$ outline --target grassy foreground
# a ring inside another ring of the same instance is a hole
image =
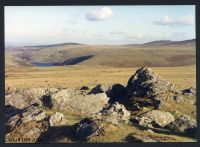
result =
[[[79,89],[81,87],[85,85],[91,87],[101,84],[109,86],[118,83],[122,84],[126,87],[127,82],[131,75],[133,75],[138,68],[118,68],[106,66],[95,66],[77,65],[75,66],[66,66],[44,67],[32,67],[6,68],[6,75],[5,82],[6,86],[18,88],[44,87],[48,86],[53,87],[70,87]],[[105,131],[103,136],[91,138],[86,141],[89,142],[135,142],[133,135],[136,134],[142,137],[146,137],[155,138],[159,140],[170,142],[193,142],[197,140],[193,138],[187,136],[181,135],[174,132],[170,132],[164,129],[162,130],[152,130],[155,132],[153,134],[147,131],[148,128],[142,128],[138,126],[135,126],[132,124],[121,126],[108,126]],[[191,87],[196,87],[196,66],[183,66],[181,67],[152,67],[153,71],[159,75],[175,84],[178,89],[183,89]],[[161,109],[171,112],[175,111],[180,112],[195,117],[196,115],[196,109],[191,105],[187,105],[181,106],[177,104],[172,104],[174,105],[165,106]],[[68,126],[74,125],[84,118],[83,116],[75,115],[68,112],[66,113],[62,112],[68,120],[66,124]],[[65,136],[63,141],[68,142],[75,142],[70,139],[70,133]],[[56,111],[48,109],[44,111],[48,114],[52,114]]]
[[[33,67],[7,68],[5,73],[6,79],[5,77],[5,82],[6,86],[14,87],[18,88],[41,87],[45,87],[48,85],[51,87],[55,87],[59,86],[66,87],[80,88],[82,86],[90,86],[92,87],[100,83],[105,85],[110,86],[117,83],[121,83],[125,86],[127,82],[131,75],[133,75],[138,68],[117,68],[106,66],[93,66],[78,65],[74,66],[69,66],[39,67]],[[181,67],[152,67],[153,71],[159,75],[175,84],[178,89],[182,89],[192,87],[190,86],[196,87],[196,66],[183,66]]]

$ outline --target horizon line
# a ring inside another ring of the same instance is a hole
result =
[[[196,40],[196,38],[192,38],[194,39],[177,40],[167,40],[169,39],[161,40],[157,40],[149,41],[141,43],[135,43],[119,44],[91,44],[76,42],[64,42],[49,44],[51,43],[47,44],[43,44],[29,45],[5,45],[5,48],[14,47],[14,48],[21,47],[30,47],[45,46],[57,45],[59,46],[68,44],[81,45],[96,46],[94,45],[99,46],[97,45],[101,46],[99,45],[106,46],[118,46],[122,45],[120,46],[125,45],[144,45],[150,43],[162,41],[167,41],[172,43],[174,42],[178,42],[189,41]]]

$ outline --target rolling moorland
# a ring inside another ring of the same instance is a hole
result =
[[[20,48],[7,48],[5,51],[5,77],[6,95],[5,99],[6,109],[6,141],[11,143],[20,142],[28,143],[31,142],[64,142],[68,143],[73,142],[195,142],[196,138],[195,134],[196,130],[196,55],[195,40],[177,41],[162,40],[141,44],[115,45],[87,45],[76,43],[68,43],[48,45],[31,46],[27,46]]]

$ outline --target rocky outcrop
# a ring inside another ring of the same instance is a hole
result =
[[[188,116],[184,115],[183,115],[179,118],[178,118],[173,122],[166,126],[170,129],[176,131],[185,133],[189,133],[191,135],[196,135],[197,131],[197,124],[196,120]]]
[[[52,109],[53,108],[59,110],[63,110],[67,109],[69,110],[78,112],[84,114],[93,114],[98,112],[108,103],[109,99],[105,93],[92,94],[86,95],[88,94],[81,94],[77,91],[75,91],[72,89],[63,89],[56,93],[51,96]]]
[[[178,103],[185,101],[182,96],[180,91],[176,89],[175,85],[163,78],[154,73],[151,68],[145,67],[141,67],[143,68],[138,69],[134,75],[130,78],[126,87],[127,92],[127,96],[131,102],[132,104],[132,101],[135,97],[135,99],[139,98],[143,98],[147,99],[142,103],[140,101],[134,109],[138,109],[138,110],[142,109],[143,106],[148,106],[145,104],[149,104],[149,106],[153,106],[155,110],[160,109],[163,103],[170,100]]]
[[[179,93],[179,91],[175,88],[174,84],[173,84],[154,73],[151,68],[145,67],[139,68],[136,72],[129,80],[126,88],[127,88],[128,95],[131,97],[150,97],[150,98],[158,95],[161,94],[169,92],[172,93]]]
[[[27,97],[23,96],[22,92],[24,91],[21,90],[19,91],[14,91],[9,94],[5,95],[5,105],[10,105],[20,109],[22,109],[28,106],[30,101],[31,100]]]
[[[14,116],[9,119],[8,120],[5,124],[6,133],[7,133],[13,130],[13,128],[14,130],[16,126],[20,126],[22,123],[22,121],[20,115],[16,115]]]
[[[10,105],[20,109],[22,109],[29,106],[30,103],[33,103],[32,99],[38,99],[36,100],[40,99],[40,98],[48,93],[47,89],[43,88],[28,88],[30,89],[14,90],[10,92],[11,93],[5,95],[5,105]]]
[[[126,94],[126,89],[123,85],[119,84],[113,84],[111,88],[107,90],[107,95],[110,97],[111,101],[119,101],[123,102],[126,101],[126,96],[127,92]]]
[[[190,104],[195,104],[196,89],[192,88],[186,89],[181,92],[177,90],[173,84],[159,76],[147,67],[142,67],[130,78],[126,87],[120,84],[115,84],[109,87],[98,85],[91,90],[86,86],[81,87],[81,89],[61,88],[33,88],[21,90],[7,88],[5,101],[6,105],[6,132],[7,136],[13,132],[15,136],[15,132],[13,129],[22,131],[25,136],[35,136],[39,137],[38,134],[42,133],[45,139],[45,133],[51,139],[52,132],[57,131],[56,134],[60,134],[62,135],[69,131],[64,129],[69,129],[69,126],[65,125],[67,121],[64,115],[67,112],[74,114],[80,114],[80,117],[85,116],[85,118],[77,124],[72,126],[69,132],[74,134],[79,140],[85,140],[90,137],[104,135],[109,127],[120,129],[124,124],[129,125],[130,117],[133,123],[137,123],[145,128],[151,128],[150,133],[155,133],[151,130],[165,130],[163,128],[168,129],[168,131],[176,131],[180,133],[195,134],[197,127],[196,120],[187,116],[183,116],[175,120],[174,116],[168,112],[157,110],[152,110],[152,108],[159,109],[161,105],[166,110],[174,107],[169,111],[178,116],[184,112],[178,105],[179,103],[188,104],[192,107]],[[154,142],[165,141],[166,137],[165,135],[159,138],[139,131],[132,136],[133,141],[138,142]],[[196,114],[193,109],[191,115]],[[79,115],[75,117],[79,120]],[[172,103],[172,101],[178,103]]]
[[[79,139],[84,140],[88,137],[97,136],[101,135],[101,133],[104,123],[103,123],[99,120],[91,118],[87,118],[85,119],[84,119],[78,124],[75,132],[75,136]]]
[[[43,105],[42,101],[38,98],[34,98],[36,99],[32,99],[30,102],[30,105],[38,106],[39,107],[43,106]]]
[[[49,107],[51,105],[47,103],[51,100],[48,100],[49,97],[47,96],[50,96],[55,93],[56,93],[61,90],[57,88],[50,88],[46,87],[48,88],[33,88],[23,89],[19,90],[14,88],[15,89],[9,90],[5,96],[5,105],[10,105],[20,109],[22,109],[29,106],[29,105],[36,104],[39,106],[43,106],[42,105]]]
[[[117,102],[104,109],[98,113],[94,114],[93,116],[82,120],[77,126],[76,133],[75,133],[77,138],[84,140],[85,139],[88,137],[95,136],[99,136],[103,130],[104,126],[108,123],[119,126],[121,123],[128,123],[130,118],[130,112],[126,110],[126,108],[122,105]]]
[[[46,115],[44,111],[43,110],[38,108],[39,107],[32,106],[26,107],[28,108],[21,109],[17,109],[11,106],[10,105],[7,111],[6,109],[6,122],[5,124],[6,128],[6,132],[12,131],[14,128],[28,122],[33,121],[40,121],[44,119],[45,119]]]
[[[127,109],[123,106],[125,105],[120,104],[117,102],[115,102],[115,103],[111,105],[107,108],[104,109],[95,115],[95,117],[99,118],[103,121],[111,123],[115,125],[119,125],[121,123],[128,123],[130,118],[130,112],[126,110]]]
[[[36,98],[40,99],[42,96],[47,94],[48,93],[48,89],[44,88],[32,88],[24,90],[24,94],[28,97],[30,98],[28,99],[36,99]]]
[[[25,109],[25,111],[21,114],[22,118],[21,119],[23,123],[29,122],[30,121],[34,121],[32,120],[36,121],[40,121],[43,120],[46,116],[45,112],[41,109],[38,109],[38,107],[32,106],[31,106]]]
[[[171,113],[157,110],[152,110],[152,111],[145,113],[138,117],[135,117],[135,120],[137,120],[139,124],[139,125],[147,127],[164,127],[168,125],[169,124],[174,121],[174,117]]]
[[[32,122],[28,122],[16,127],[12,132],[10,132],[5,135],[5,139],[6,143],[36,143],[38,138],[42,135],[41,134],[47,130],[48,126],[45,125],[45,121],[35,122],[37,121],[30,121]],[[14,141],[9,139],[11,138],[15,139],[14,142],[12,142]],[[24,139],[25,138],[27,139]]]
[[[56,113],[50,116],[49,121],[50,126],[60,126],[65,124],[66,122],[66,120],[63,114],[58,112],[56,112]]]

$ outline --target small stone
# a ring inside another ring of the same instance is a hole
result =
[[[82,90],[89,90],[89,87],[87,86],[83,86],[79,89]]]
[[[182,93],[187,95],[191,95],[189,94],[194,95],[196,96],[196,89],[192,87],[190,87],[190,88],[182,90]]]
[[[40,107],[42,106],[42,101],[40,99],[36,98],[32,100],[31,99],[30,105],[32,105]]]
[[[49,121],[50,126],[60,126],[65,124],[66,122],[64,115],[62,113],[56,112],[56,113],[50,116]]]
[[[103,85],[100,84],[98,85],[91,90],[88,94],[93,94],[102,93],[106,93],[108,89],[109,88]]]
[[[152,110],[152,111],[145,113],[139,117],[139,124],[143,126],[153,125],[154,126],[156,125],[160,127],[164,127],[170,123],[174,121],[174,117],[171,113],[157,110]]]
[[[169,128],[176,131],[183,132],[188,132],[192,134],[196,134],[197,127],[197,123],[196,120],[188,116],[184,115],[182,115],[182,116],[178,118],[173,122],[166,126]]]

